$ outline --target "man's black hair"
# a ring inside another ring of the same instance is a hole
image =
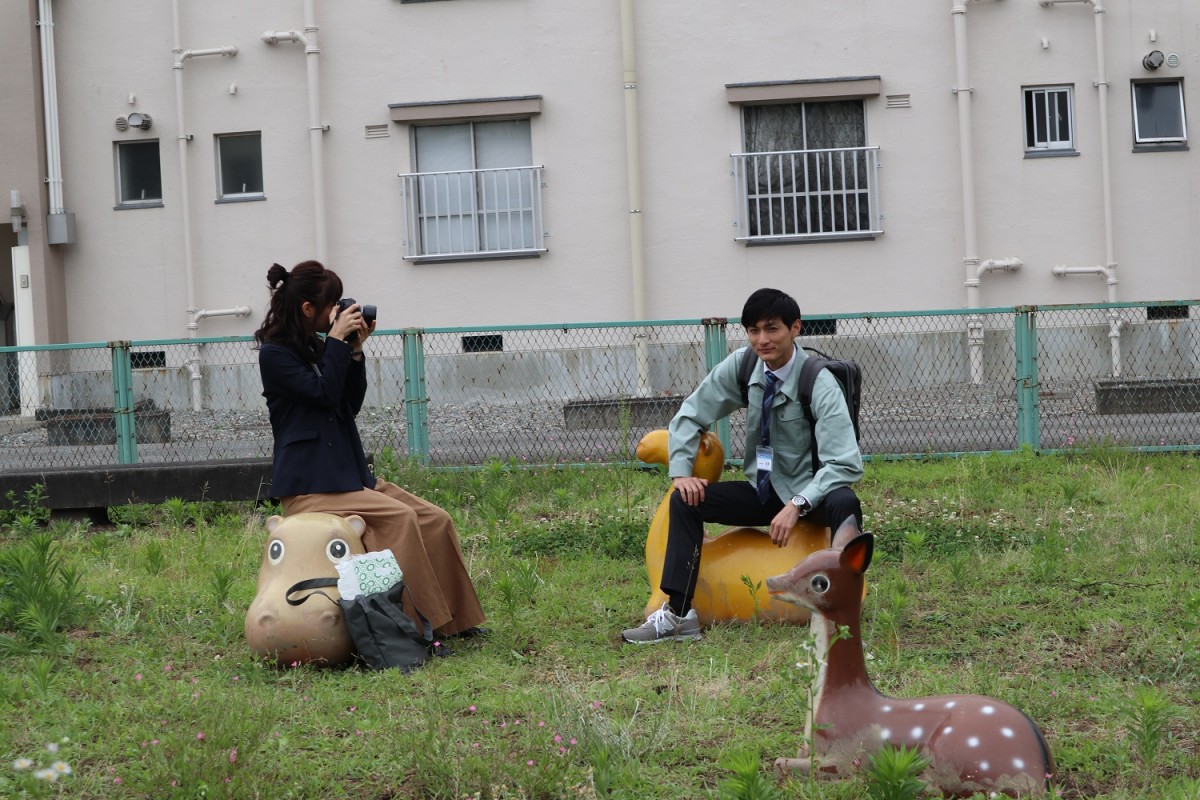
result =
[[[744,306],[741,321],[744,328],[748,328],[762,321],[778,317],[787,328],[801,318],[800,308],[796,300],[789,295],[777,289],[764,288],[756,291],[748,298]]]

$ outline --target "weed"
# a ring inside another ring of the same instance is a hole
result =
[[[1139,685],[1134,688],[1132,701],[1127,704],[1123,712],[1134,748],[1144,767],[1150,769],[1156,765],[1162,748],[1168,738],[1168,727],[1173,711],[1173,707],[1166,695],[1156,687],[1145,685]]]
[[[214,599],[214,604],[219,608],[228,602],[230,591],[240,572],[231,564],[218,564],[213,567],[210,574],[210,586]]]
[[[169,526],[177,529],[185,527],[190,520],[195,518],[194,504],[186,501],[179,497],[170,497],[161,504],[163,517]]]
[[[59,632],[81,596],[79,571],[67,564],[58,545],[48,532],[35,534],[16,547],[0,552],[0,626],[19,632],[35,649],[56,650],[64,646]]]
[[[909,749],[902,745],[899,749],[887,745],[871,757],[866,773],[867,781],[867,793],[870,800],[914,800],[925,788],[926,784],[916,777],[928,766],[928,762],[920,753],[918,749]]]
[[[152,539],[147,543],[144,554],[147,572],[152,575],[157,575],[163,571],[165,564],[165,552],[161,542],[156,539]]]
[[[0,504],[0,529],[9,528],[14,534],[27,535],[49,521],[50,511],[46,503],[45,490],[43,484],[35,484],[19,496],[15,490],[9,490],[4,496],[4,502]]]
[[[773,780],[764,776],[760,768],[760,757],[758,753],[747,750],[726,752],[721,758],[719,764],[722,768],[730,771],[734,774],[718,784],[718,796],[724,800],[782,800],[786,796],[775,785]]]
[[[740,579],[742,583],[746,588],[750,595],[753,605],[753,618],[756,624],[759,620],[760,604],[758,598],[758,593],[762,586],[762,581],[754,582],[749,575],[743,574]]]

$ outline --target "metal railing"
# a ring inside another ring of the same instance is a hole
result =
[[[861,447],[868,458],[1016,450],[1025,447],[1048,452],[1094,444],[1150,450],[1200,450],[1200,321],[1192,317],[1200,301],[1164,302],[806,316],[800,342],[862,365]],[[473,465],[496,459],[532,464],[574,464],[631,460],[636,441],[647,431],[665,426],[683,399],[719,361],[745,342],[743,329],[724,318],[694,320],[395,330],[375,333],[368,341],[368,395],[357,420],[366,448],[441,466]],[[252,339],[246,337],[0,348],[0,471],[137,463],[166,463],[271,456],[272,442]],[[732,461],[741,459],[746,417],[741,410],[716,426]],[[201,410],[195,410],[189,362],[199,352]]]
[[[878,185],[878,147],[856,147],[732,154],[737,208],[737,241],[758,242],[784,241],[876,235],[883,232]]]
[[[495,256],[545,252],[543,214],[543,166],[401,174],[405,201],[405,259],[432,260],[486,255]]]

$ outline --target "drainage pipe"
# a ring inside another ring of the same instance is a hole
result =
[[[207,318],[226,316],[234,316],[243,317],[248,316],[252,313],[252,309],[245,305],[222,309],[203,309],[196,311],[192,318],[195,323]]]
[[[268,45],[283,43],[296,43],[305,45],[308,101],[308,121],[312,190],[314,206],[315,259],[323,263],[328,263],[326,204],[323,159],[323,135],[329,127],[322,123],[320,97],[318,27],[315,20],[315,0],[304,0],[304,33],[293,30],[264,32],[260,38]]]
[[[965,280],[967,309],[981,308],[979,293],[983,275],[995,271],[1013,272],[1022,266],[1021,259],[1014,257],[981,261],[978,253],[977,213],[971,114],[973,88],[970,83],[966,15],[966,0],[954,0],[951,12],[954,25],[956,81],[953,91],[957,99],[962,187],[963,227]],[[981,315],[970,315],[967,319],[967,334],[971,381],[980,385],[984,379],[983,354],[984,326]]]
[[[192,58],[217,55],[234,57],[238,51],[236,46],[186,50],[181,47],[179,0],[172,0],[174,73],[177,119],[177,133],[183,240],[183,251],[187,293],[188,339],[195,339],[198,324],[195,294],[195,282],[193,262],[187,146],[192,137],[186,129],[183,78],[183,63]],[[192,407],[195,412],[202,409],[202,397],[199,346],[194,344],[190,348],[188,363],[191,385]]]
[[[41,49],[41,62],[47,167],[47,176],[49,215],[64,213],[63,187],[55,55],[54,25],[51,0],[39,0],[39,30]]]
[[[1085,3],[1093,6],[1097,75],[1094,85],[1098,91],[1098,103],[1105,255],[1105,265],[1092,267],[1067,267],[1059,264],[1052,268],[1052,274],[1059,277],[1076,274],[1102,275],[1106,279],[1108,303],[1118,303],[1118,265],[1115,257],[1111,166],[1109,136],[1108,92],[1109,82],[1107,77],[1104,21],[1105,9],[1100,0],[1040,0],[1040,5],[1047,8],[1066,3]],[[1119,377],[1121,372],[1121,333],[1124,323],[1118,310],[1114,308],[1108,311],[1112,372],[1112,377]]]
[[[645,320],[644,241],[641,208],[641,176],[638,107],[638,80],[633,0],[620,0],[622,63],[622,77],[624,92],[626,157],[629,216],[630,261],[633,319]],[[639,397],[649,395],[649,374],[646,329],[637,328],[634,333]]]

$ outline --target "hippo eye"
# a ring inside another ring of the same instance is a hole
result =
[[[811,578],[810,585],[813,591],[819,594],[824,594],[830,589],[830,582],[828,578],[825,574],[818,573]]]
[[[285,551],[284,545],[282,541],[276,539],[271,541],[268,548],[268,557],[270,564],[277,565],[282,561]]]
[[[349,556],[350,552],[349,546],[346,541],[339,539],[333,539],[328,544],[326,550],[328,558],[335,564],[344,560]]]

